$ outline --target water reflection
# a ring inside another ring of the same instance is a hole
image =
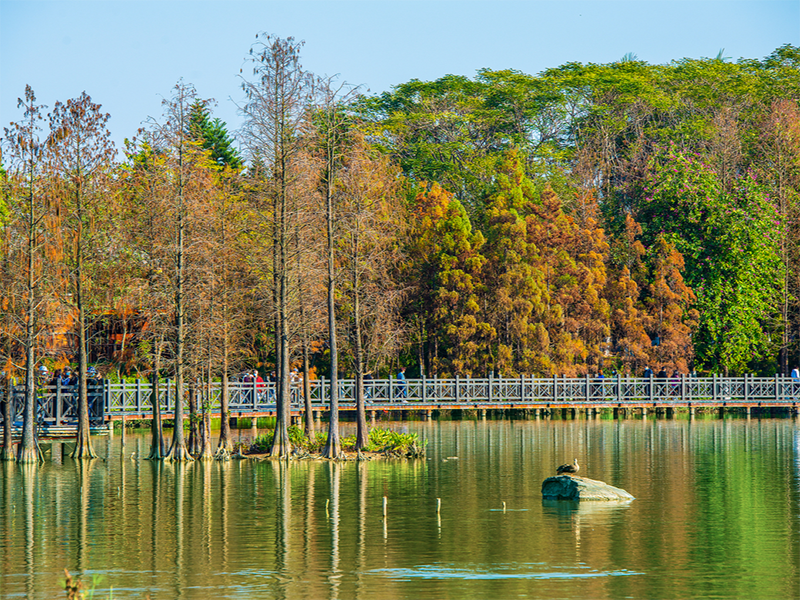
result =
[[[555,517],[562,521],[570,521],[578,517],[582,518],[585,522],[594,525],[606,525],[613,522],[630,509],[633,501],[607,501],[584,501],[548,500],[541,500],[544,516]]]
[[[795,420],[708,420],[699,415],[696,420],[461,421],[412,423],[407,426],[429,440],[429,461],[314,462],[241,461],[171,464],[139,459],[149,445],[149,436],[128,435],[124,450],[120,439],[98,440],[95,449],[108,460],[49,462],[37,468],[5,463],[0,470],[0,588],[2,597],[53,598],[61,593],[56,584],[65,566],[90,584],[94,573],[103,576],[96,595],[126,598],[276,598],[561,597],[792,597],[800,582],[796,566],[800,561],[800,437]],[[541,501],[541,482],[558,465],[577,455],[588,476],[627,489],[639,499],[630,503]],[[386,519],[382,512],[383,497],[389,499]]]
[[[340,516],[340,495],[341,473],[342,465],[338,462],[329,462],[325,465],[329,473],[331,496],[330,500],[331,508],[329,520],[331,533],[331,551],[330,568],[328,578],[330,588],[329,599],[334,600],[339,597],[339,588],[341,575],[339,566],[340,560],[339,538]]]

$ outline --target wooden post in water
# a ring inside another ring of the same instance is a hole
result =
[[[647,414],[648,412],[647,407],[642,406],[641,413],[642,419],[647,419]]]
[[[254,415],[251,419],[251,434],[253,441],[257,438],[258,433],[257,422],[257,417]]]

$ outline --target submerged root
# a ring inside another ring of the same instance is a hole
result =
[[[180,462],[189,461],[193,461],[194,459],[188,451],[185,445],[181,445],[177,446],[173,445],[173,446],[168,453],[164,458],[165,460],[172,461]]]
[[[71,454],[71,458],[75,460],[90,459],[96,459],[97,456],[90,444],[76,444],[75,448]]]
[[[40,458],[40,454],[38,446],[28,447],[24,447],[20,444],[17,455],[17,462],[25,464],[35,464],[39,462]]]
[[[214,460],[222,461],[231,460],[231,453],[230,449],[224,446],[219,446],[213,456]]]
[[[6,447],[4,446],[0,455],[0,461],[16,461],[17,457],[12,446]]]
[[[209,461],[214,460],[214,454],[211,450],[210,444],[204,444],[200,452],[196,457],[196,460],[205,461]]]

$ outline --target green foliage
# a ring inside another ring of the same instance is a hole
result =
[[[208,151],[213,162],[221,168],[226,166],[239,171],[243,165],[242,159],[233,145],[233,141],[227,131],[226,124],[218,118],[211,119],[209,110],[206,104],[198,100],[191,107],[189,135],[201,144],[202,148]]]
[[[686,259],[686,280],[697,296],[699,324],[694,343],[700,368],[743,372],[752,361],[758,361],[775,348],[770,338],[777,320],[777,304],[784,269],[780,256],[779,240],[784,226],[753,174],[747,173],[736,179],[731,191],[725,190],[719,176],[697,156],[679,152],[673,148],[662,153],[653,162],[653,174],[642,188],[643,200],[640,217],[645,226],[645,240],[652,243],[657,236],[666,236]]]
[[[375,428],[369,431],[369,442],[364,451],[394,455],[419,455],[424,452],[424,445],[420,441],[417,433],[402,433],[387,429]],[[319,453],[327,443],[327,432],[317,432],[313,439],[307,438],[302,429],[296,426],[289,426],[288,431],[291,447],[310,453]],[[271,448],[274,435],[274,430],[258,436],[253,442],[250,448],[250,453],[267,453]],[[341,442],[343,451],[355,451],[356,438],[355,434],[343,438]]]

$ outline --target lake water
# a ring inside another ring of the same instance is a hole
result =
[[[538,420],[394,422],[388,426],[417,432],[428,441],[428,460],[331,463],[317,461],[160,464],[138,459],[150,447],[147,435],[128,435],[124,455],[120,437],[93,440],[104,459],[82,464],[67,460],[31,468],[13,464],[0,465],[0,598],[63,598],[59,585],[65,567],[98,590],[94,598],[146,598],[309,598],[793,598],[800,596],[800,426],[793,419],[650,420]],[[541,481],[576,456],[582,465],[581,474],[629,490],[637,499],[629,504],[543,502]]]

